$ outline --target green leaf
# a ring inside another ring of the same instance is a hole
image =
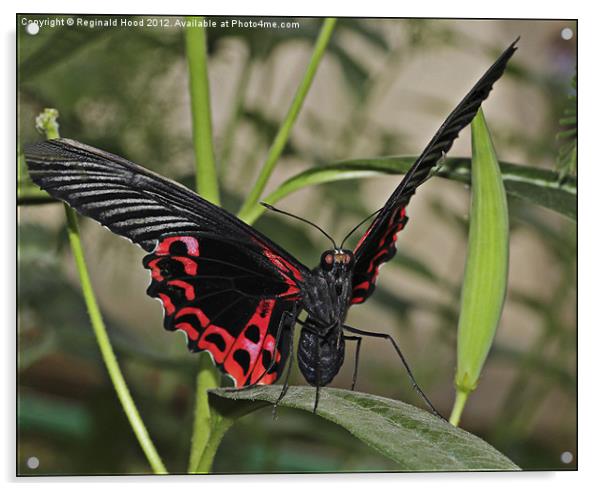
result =
[[[563,179],[560,173],[546,169],[504,162],[499,162],[502,176],[507,194],[555,211],[575,221],[576,217],[576,179],[568,176]],[[296,191],[309,186],[344,180],[371,177],[392,174],[404,174],[416,160],[416,156],[389,156],[383,157],[347,160],[308,169],[288,179],[261,201],[273,204]],[[452,158],[448,157],[436,172],[436,177],[442,177],[465,183],[471,183],[470,158]],[[247,215],[251,224],[266,210],[260,205],[256,205]]]
[[[560,144],[558,151],[556,162],[556,167],[563,179],[568,175],[575,175],[577,164],[577,99],[576,94],[570,94],[567,99],[566,106],[563,113],[564,115],[559,121],[560,125],[566,128],[562,131],[558,132],[556,136],[557,140]],[[572,88],[576,91],[577,80],[575,75],[572,80]]]
[[[317,415],[343,427],[360,440],[397,463],[399,470],[411,471],[508,470],[520,470],[514,463],[483,440],[463,430],[457,428],[427,412],[402,402],[378,396],[334,388],[321,388]],[[227,419],[234,419],[274,403],[281,392],[282,386],[262,386],[252,389],[232,392],[217,389],[211,392],[210,401],[217,412]],[[280,406],[313,412],[315,388],[307,386],[290,387]]]
[[[456,386],[456,400],[450,421],[454,426],[458,424],[464,405],[469,394],[476,389],[481,372],[494,338],[502,311],[506,293],[508,270],[509,242],[509,230],[508,211],[504,184],[482,110],[479,110],[471,125],[472,135],[473,168],[469,238],[463,285],[460,315],[458,323]]]
[[[499,162],[507,194],[554,211],[574,221],[577,217],[576,182],[575,177],[567,176],[563,179],[560,173],[546,169],[504,162]],[[344,180],[403,174],[409,169],[416,158],[415,156],[392,156],[341,161],[309,169],[286,180],[262,201],[274,204],[291,194],[306,187]],[[466,158],[448,158],[437,172],[436,176],[470,184],[470,159]],[[247,215],[249,224],[254,222],[266,211],[263,206],[256,204]]]

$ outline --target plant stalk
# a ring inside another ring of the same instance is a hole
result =
[[[448,421],[454,426],[458,426],[470,391],[458,390],[456,392],[455,400],[451,415]]]
[[[188,473],[208,473],[211,469],[217,446],[221,440],[221,435],[218,442],[214,442],[216,437],[212,422],[215,416],[213,413],[209,404],[208,391],[209,390],[220,386],[220,377],[213,363],[211,357],[206,353],[200,354],[200,368],[197,377],[197,383],[195,409]],[[212,452],[209,446],[212,441],[214,448]]]
[[[206,36],[204,27],[188,27],[185,32],[187,56],[189,68],[189,83],[193,120],[193,128],[196,163],[196,190],[200,196],[218,205],[220,201],[214,154],[211,121],[210,92],[207,67]],[[211,452],[207,445],[215,439],[214,431],[212,423],[214,416],[209,403],[207,391],[220,386],[220,376],[209,355],[201,354],[197,380],[195,408],[189,465],[189,473],[210,472],[215,451]],[[189,19],[197,20],[196,24],[202,26],[203,17]],[[219,441],[214,444],[216,451]],[[203,457],[203,465],[199,465]]]
[[[167,474],[166,468],[157,452],[134,402],[119,366],[104,324],[94,293],[87,268],[79,234],[77,219],[74,211],[66,204],[65,209],[67,217],[67,228],[70,245],[72,250],[81,283],[82,291],[90,318],[94,333],[109,375],[127,418],[152,469],[155,474]]]
[[[77,218],[74,210],[65,204],[68,237],[80,280],[82,291],[94,333],[110,378],[127,418],[152,469],[155,474],[166,474],[167,470],[157,452],[134,402],[121,371],[110,341],[94,292],[87,267],[79,233]],[[56,120],[58,116],[58,111],[54,109],[46,109],[36,120],[36,126],[45,132],[47,139],[54,139],[59,138],[58,124]]]
[[[253,187],[240,210],[238,216],[244,221],[248,221],[253,214],[253,208],[259,206],[258,202],[284,148],[310,88],[319,65],[333,32],[336,22],[336,18],[326,18],[324,22],[322,28],[314,46],[314,49],[304,76],[299,86],[284,120],[269,150],[267,158]]]
[[[205,28],[201,27],[187,27],[185,31],[186,50],[189,70],[189,86],[191,102],[193,129],[193,137],[196,160],[196,189],[201,196],[215,204],[219,205],[220,201],[212,138],[212,126],[211,117],[210,94],[207,65]],[[202,24],[203,17],[193,18],[189,20],[196,20]]]

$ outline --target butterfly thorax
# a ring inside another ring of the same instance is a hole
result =
[[[323,253],[319,265],[313,270],[304,293],[302,303],[310,318],[323,330],[328,330],[334,326],[339,326],[345,321],[352,293],[352,278],[354,262],[353,252],[348,250],[334,249]]]

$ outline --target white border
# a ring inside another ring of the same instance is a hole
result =
[[[100,488],[121,483],[131,489],[141,486],[154,486],[169,483],[225,489],[273,488],[290,490],[305,489],[316,482],[325,485],[342,484],[346,490],[366,487],[451,490],[484,488],[507,490],[508,486],[528,485],[530,489],[563,490],[577,486],[590,490],[589,481],[598,482],[600,427],[600,383],[598,359],[602,348],[601,329],[597,309],[600,272],[600,190],[602,171],[600,152],[593,146],[600,141],[600,74],[599,50],[600,42],[600,19],[594,2],[531,2],[512,0],[479,3],[467,0],[419,2],[397,2],[373,0],[352,5],[348,2],[306,1],[301,3],[276,1],[252,2],[193,2],[173,0],[155,4],[109,0],[98,3],[59,0],[47,3],[24,1],[2,4],[4,78],[2,90],[4,117],[0,119],[4,156],[2,180],[3,196],[2,230],[4,238],[0,243],[0,255],[7,265],[12,265],[15,252],[14,233],[14,170],[14,146],[15,42],[14,29],[16,12],[181,14],[186,13],[276,15],[327,15],[377,17],[382,16],[579,18],[579,88],[580,156],[579,205],[580,232],[579,252],[579,472],[554,472],[400,475],[368,474],[269,476],[205,476],[196,478],[182,477],[49,478],[19,479],[21,488],[40,483],[48,489],[87,485]],[[11,487],[15,484],[14,427],[15,408],[14,349],[15,288],[11,278],[5,276],[0,294],[1,310],[6,315],[1,331],[3,352],[2,401],[0,405],[0,434],[4,436],[0,451],[0,478]],[[15,267],[3,269],[13,272]]]

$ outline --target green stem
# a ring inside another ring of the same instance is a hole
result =
[[[18,195],[17,204],[19,206],[31,206],[47,204],[51,204],[58,203],[57,200],[49,196],[36,193],[21,193]]]
[[[143,451],[155,474],[166,474],[167,472],[160,457],[157,452],[132,398],[111,345],[94,292],[88,272],[83,249],[80,238],[76,214],[71,208],[65,205],[68,236],[81,284],[82,292],[87,308],[94,333],[110,378],[126,415]],[[58,125],[56,121],[59,111],[46,109],[36,120],[37,126],[44,130],[48,139],[54,139],[59,138]]]
[[[294,97],[287,114],[273,142],[259,176],[253,188],[247,197],[239,213],[239,217],[245,221],[251,216],[253,210],[260,198],[281,154],[290,135],[293,126],[300,111],[313,80],[318,67],[336,24],[336,18],[326,18],[315,44],[313,52],[304,76]]]
[[[211,433],[206,445],[204,451],[200,457],[193,472],[201,474],[205,474],[211,471],[216,452],[226,432],[235,421],[232,419],[227,419],[217,416],[211,428]]]
[[[210,104],[205,31],[202,27],[188,27],[185,32],[190,81],[190,91],[193,120],[193,127],[196,162],[196,189],[199,195],[212,202],[219,205],[219,191],[214,156],[211,123],[211,109]],[[208,445],[215,437],[212,424],[214,416],[208,401],[207,390],[220,386],[220,376],[209,355],[205,354],[200,356],[200,366],[197,378],[196,399],[189,465],[189,473],[208,472],[211,467],[214,453],[209,452]],[[211,457],[205,457],[204,464],[200,469],[199,461],[209,453]],[[195,18],[201,26],[203,18]],[[219,441],[214,445],[217,449]]]
[[[24,187],[25,187],[25,178],[26,174],[25,167],[25,163],[23,153],[20,144],[17,150],[18,151],[17,170],[17,193],[19,197],[20,197]]]
[[[220,386],[220,377],[213,363],[211,358],[206,352],[200,355],[200,368],[197,378],[197,386],[196,399],[190,457],[188,471],[190,473],[205,473],[210,471],[214,455],[222,435],[220,436],[218,441],[212,444],[216,447],[212,452],[208,446],[217,436],[213,430],[212,419],[215,417],[209,404],[208,394],[208,390]]]
[[[80,279],[82,290],[95,336],[108,372],[124,411],[135,434],[155,474],[166,474],[167,470],[156,450],[128,389],[110,342],[94,293],[87,268],[78,230],[77,218],[74,211],[65,204],[65,210],[67,218],[67,226],[69,240]]]
[[[28,182],[24,179],[19,179],[17,185],[17,206],[34,204],[57,203],[58,201],[36,186],[32,183]]]
[[[196,187],[199,194],[209,201],[219,205],[220,199],[212,139],[212,130],[209,83],[207,69],[206,43],[205,30],[201,27],[187,27],[185,31],[186,48],[189,72],[189,85],[193,124],[193,136],[196,159]],[[203,17],[189,19],[203,22]]]
[[[469,393],[470,392],[457,389],[456,394],[455,400],[451,415],[448,421],[453,425],[457,427],[460,421],[461,416],[466,403]]]

